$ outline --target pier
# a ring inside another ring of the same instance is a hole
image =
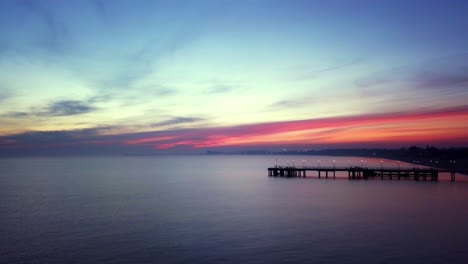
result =
[[[358,166],[352,167],[309,167],[305,166],[301,167],[287,166],[275,166],[268,168],[268,176],[273,177],[298,177],[302,178],[309,177],[315,177],[321,179],[336,179],[337,172],[341,172],[348,175],[347,176],[349,180],[385,179],[392,180],[403,180],[426,181],[430,181],[437,182],[439,179],[439,173],[443,172],[450,173],[450,180],[454,183],[456,173],[467,173],[453,170],[448,170],[433,168],[407,168],[363,167]],[[307,172],[311,172],[308,176]]]

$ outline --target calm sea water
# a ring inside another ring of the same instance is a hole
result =
[[[368,180],[364,181],[272,178],[267,176],[267,167],[275,164],[275,157],[280,165],[306,163],[337,164],[360,163],[360,158],[337,157],[263,156],[153,156],[145,157],[43,158],[0,159],[0,263],[468,263],[468,182],[428,182]],[[368,160],[370,165],[380,166],[380,160]],[[385,165],[397,165],[385,159]]]

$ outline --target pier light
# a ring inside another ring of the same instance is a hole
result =
[[[454,159],[453,161],[449,161],[450,164],[451,162],[451,166],[454,167],[456,162]]]

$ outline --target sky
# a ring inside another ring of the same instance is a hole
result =
[[[128,1],[94,0],[68,1],[0,0],[0,155],[17,154],[133,154],[156,153],[202,153],[208,150],[266,149],[271,150],[381,147],[396,148],[414,145],[432,145],[440,147],[468,147],[468,1],[395,0],[391,1],[353,0],[305,1],[216,0],[210,1]]]

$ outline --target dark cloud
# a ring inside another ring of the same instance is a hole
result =
[[[36,156],[51,155],[98,155],[121,154],[125,153],[131,148],[123,148],[118,142],[114,141],[112,136],[103,136],[99,135],[102,128],[94,128],[78,130],[58,131],[32,131],[6,136],[0,136],[0,150],[0,156],[27,156],[32,155]]]
[[[77,101],[60,101],[52,103],[48,108],[47,108],[45,112],[41,112],[41,115],[52,116],[66,116],[77,115],[87,113],[92,111],[96,109],[95,108],[83,102]]]
[[[10,112],[2,115],[3,117],[14,118],[40,117],[66,116],[70,116],[84,114],[96,110],[96,108],[92,106],[85,101],[63,100],[65,101],[60,101],[54,102],[47,106],[42,108],[35,108],[30,112],[24,112],[20,111],[14,112]]]
[[[24,118],[29,116],[30,114],[26,112],[10,112],[8,113],[3,115],[3,116],[11,118]]]
[[[188,123],[192,123],[205,120],[203,118],[191,117],[174,117],[174,118],[163,121],[162,122],[154,123],[150,126],[166,126],[178,124]]]
[[[71,130],[57,131],[32,131],[11,135],[0,137],[0,139],[12,141],[23,144],[55,144],[59,145],[76,143],[81,144],[92,142],[98,140],[102,140],[103,138],[100,134],[101,132],[105,132],[113,128],[113,126],[101,126],[92,128]],[[112,135],[106,139],[108,140],[112,140]]]
[[[11,140],[25,144],[41,144],[58,143],[62,144],[76,142],[80,137],[81,131],[37,131],[33,132],[26,132],[21,134],[5,137]],[[85,132],[86,135],[89,136],[89,133]]]

